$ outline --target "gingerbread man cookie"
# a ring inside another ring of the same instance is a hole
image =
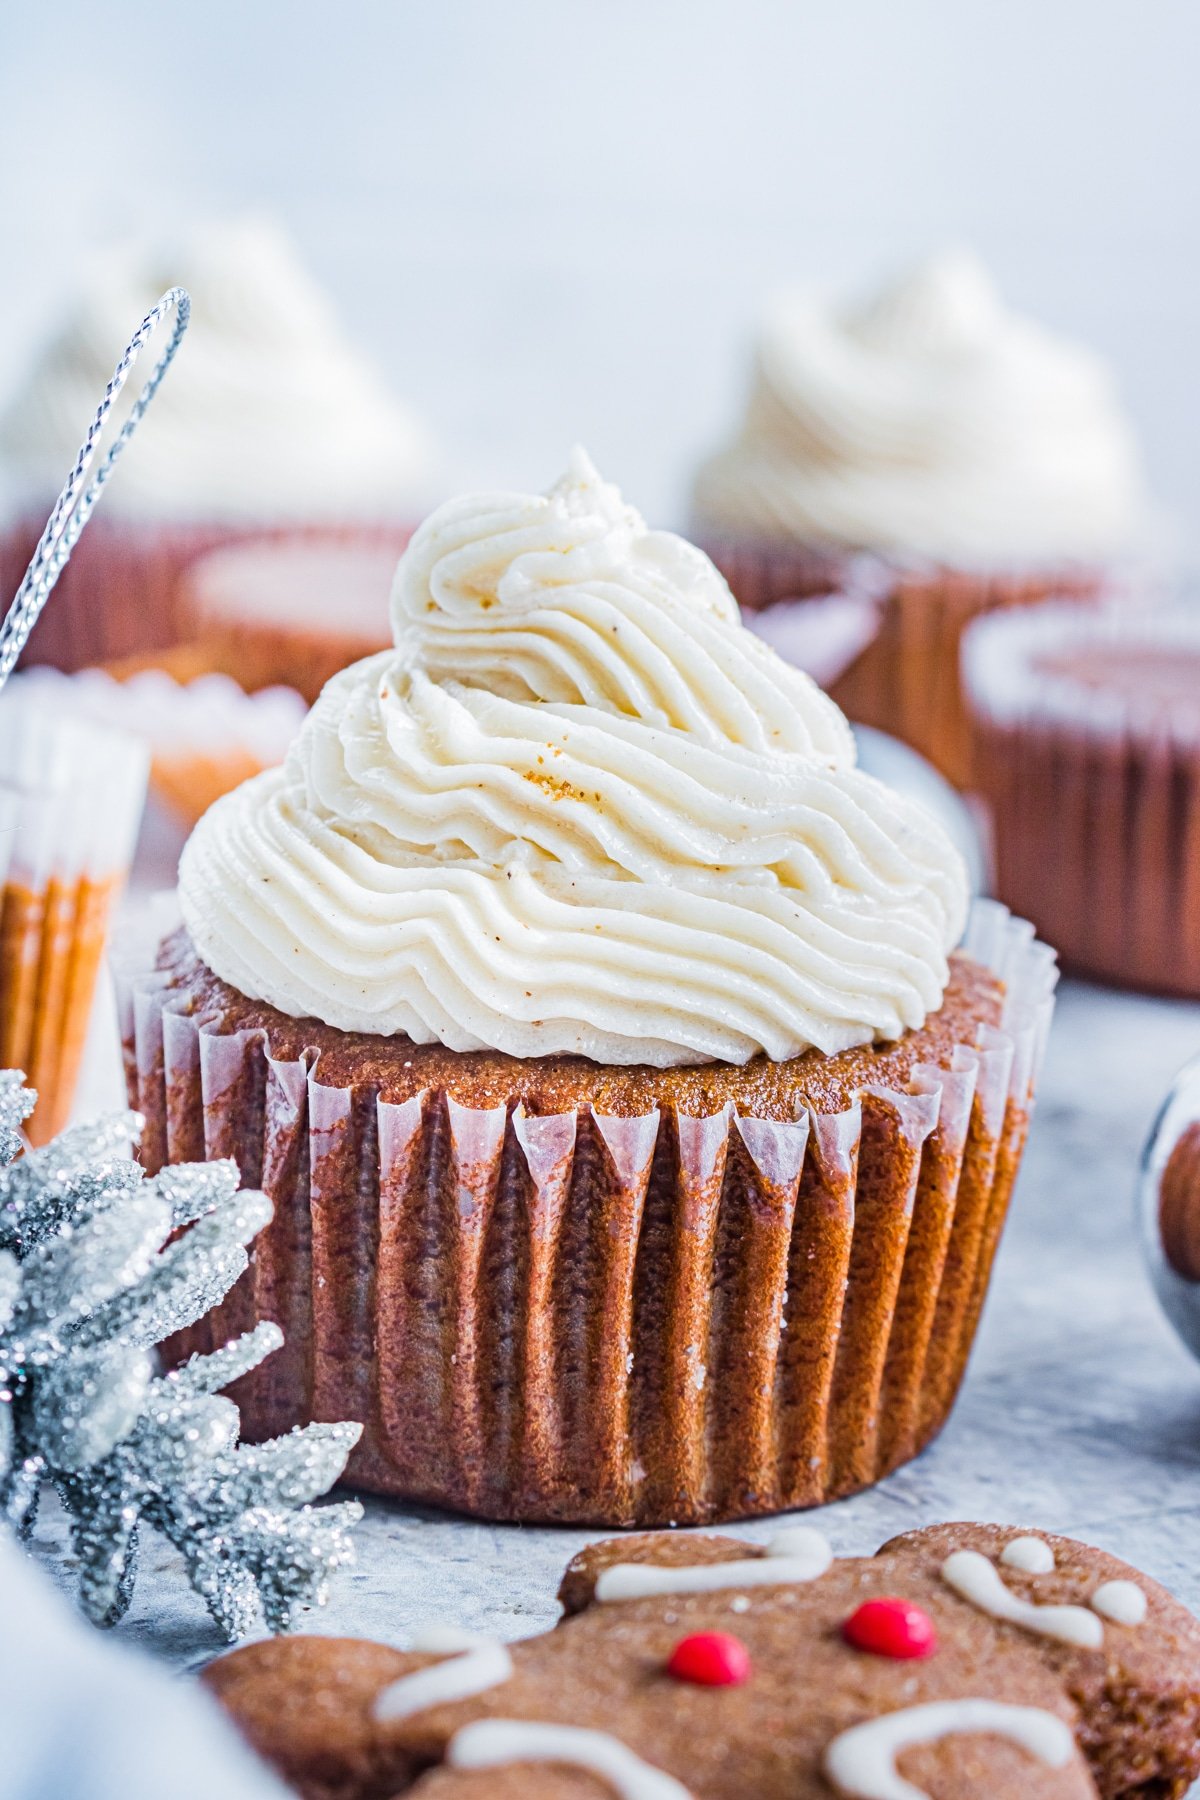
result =
[[[308,1800],[388,1800],[412,1781],[416,1767],[376,1726],[372,1708],[378,1693],[400,1677],[435,1660],[366,1641],[295,1635],[248,1644],[217,1659],[204,1670],[202,1679],[262,1757]]]
[[[593,1544],[569,1565],[560,1593],[565,1618],[552,1632],[506,1647],[469,1638],[408,1654],[323,1639],[250,1646],[214,1665],[207,1678],[251,1739],[310,1800],[380,1800],[411,1791],[414,1800],[730,1800],[978,1800],[1111,1800],[1182,1795],[1200,1769],[1200,1625],[1162,1589],[1112,1557],[1060,1537],[963,1523],[914,1532],[890,1542],[873,1558],[835,1559],[811,1527],[791,1528],[765,1547],[726,1537],[650,1534]],[[317,1755],[317,1718],[337,1716]]]

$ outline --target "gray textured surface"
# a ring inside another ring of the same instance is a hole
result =
[[[1132,1198],[1139,1149],[1174,1071],[1200,1048],[1200,1006],[1154,1001],[1067,984],[1062,994],[1030,1147],[973,1363],[958,1407],[942,1438],[922,1458],[873,1491],[815,1514],[839,1551],[867,1551],[898,1529],[956,1516],[1022,1522],[1081,1536],[1125,1556],[1200,1608],[1200,1373],[1162,1320],[1142,1269],[1135,1238]],[[488,1526],[369,1501],[356,1571],[338,1578],[327,1611],[310,1616],[306,1628],[405,1641],[413,1629],[433,1620],[455,1621],[515,1638],[551,1623],[560,1568],[591,1532]],[[170,1552],[153,1545],[123,1635],[185,1665],[215,1652],[219,1643]],[[39,1551],[64,1582],[72,1576],[59,1518],[46,1514]],[[774,1527],[764,1521],[745,1528],[748,1536],[765,1537]]]

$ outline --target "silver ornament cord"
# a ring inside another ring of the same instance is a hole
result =
[[[255,1367],[283,1342],[277,1326],[263,1321],[242,1337],[162,1373],[156,1346],[210,1311],[248,1266],[248,1245],[272,1214],[267,1196],[241,1187],[234,1163],[174,1164],[149,1179],[129,1154],[143,1123],[134,1113],[71,1128],[42,1149],[24,1150],[20,1128],[36,1098],[16,1071],[0,1071],[0,1525],[31,1536],[42,1486],[52,1484],[70,1515],[83,1609],[98,1624],[114,1624],[130,1606],[142,1527],[151,1527],[173,1543],[218,1626],[232,1640],[254,1629],[287,1630],[304,1607],[322,1604],[329,1576],[354,1558],[347,1531],[363,1514],[358,1502],[311,1507],[343,1472],[361,1425],[313,1423],[260,1446],[238,1443],[238,1408],[218,1391]],[[7,680],[117,461],[169,368],[189,322],[190,296],[175,286],[146,315],[121,357],[0,631],[0,689]],[[144,345],[167,319],[170,336],[128,415],[92,473],[105,425]]]
[[[0,627],[0,689],[5,685],[53,588],[75,546],[116,463],[158,389],[188,327],[191,304],[187,291],[177,285],[166,292],[141,322],[117,364],[70,473],[38,543],[28,569]],[[172,319],[168,341],[118,433],[93,474],[87,479],[105,424],[145,344],[166,319]]]

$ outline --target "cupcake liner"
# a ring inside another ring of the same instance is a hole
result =
[[[24,659],[25,665],[43,663],[68,671],[169,646],[183,634],[177,597],[180,574],[191,560],[240,532],[228,526],[176,523],[135,523],[105,516],[93,518],[56,585],[53,605],[46,608],[32,632]],[[0,592],[7,596],[15,592],[44,528],[47,508],[12,521],[0,536]]]
[[[704,544],[745,609],[755,613],[797,602],[802,613],[817,593],[838,591],[875,600],[879,610],[878,630],[858,656],[830,686],[832,696],[854,721],[879,728],[911,744],[961,789],[972,785],[971,727],[961,692],[959,665],[962,631],[980,614],[1032,605],[1053,598],[1093,604],[1114,592],[1117,574],[1066,564],[1056,569],[943,568],[930,563],[806,546],[739,545],[727,539]],[[824,574],[825,589],[812,585]]]
[[[274,1059],[261,1032],[223,1032],[220,1021],[182,1013],[145,942],[125,947],[118,978],[131,1100],[147,1116],[146,1162],[234,1154],[245,1181],[272,1194],[276,1217],[254,1246],[251,1268],[224,1304],[175,1348],[189,1354],[267,1317],[282,1325],[289,1348],[238,1390],[248,1431],[264,1437],[307,1418],[357,1417],[366,1427],[350,1476],[363,1486],[492,1518],[612,1524],[693,1523],[815,1505],[868,1484],[913,1455],[943,1423],[961,1379],[1022,1146],[1053,1001],[1054,956],[1000,906],[978,904],[965,948],[1007,983],[1003,1024],[954,1049],[950,1067],[919,1066],[904,1089],[868,1085],[846,1109],[782,1122],[725,1111],[700,1119],[665,1110],[634,1117],[466,1107],[440,1091],[388,1103],[369,1085],[324,1085],[317,1058]]]
[[[1081,618],[1074,608],[1047,605],[1012,620],[981,621],[965,636],[962,675],[976,741],[976,787],[988,813],[994,889],[1005,902],[1023,911],[1058,946],[1065,965],[1081,973],[1151,991],[1200,998],[1200,701],[1172,709],[1115,695],[1038,669],[1039,657],[1093,644],[1128,644],[1131,650],[1181,644],[1200,654],[1200,615],[1174,609],[1131,617],[1126,608],[1108,608]]]
[[[134,740],[47,712],[10,693],[0,707],[0,1067],[21,1069],[40,1097],[26,1129],[32,1142],[43,1143],[65,1124],[73,1096],[114,901],[128,871],[146,788],[146,754]]]
[[[68,672],[168,648],[188,636],[191,613],[181,583],[186,569],[207,552],[252,538],[299,539],[305,542],[405,541],[407,534],[400,526],[375,526],[348,520],[317,524],[259,521],[133,521],[107,515],[92,520],[58,581],[53,606],[46,608],[34,629],[24,659],[25,664],[48,664]],[[11,519],[0,533],[0,596],[15,594],[45,525],[49,504],[43,510]],[[260,686],[279,678],[267,674]],[[225,671],[237,677],[236,665]]]

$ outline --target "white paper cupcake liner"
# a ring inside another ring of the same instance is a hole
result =
[[[867,1086],[840,1112],[803,1111],[792,1123],[724,1111],[698,1119],[667,1110],[627,1118],[580,1111],[532,1117],[520,1103],[478,1111],[432,1090],[392,1103],[369,1083],[323,1083],[318,1056],[274,1056],[266,1037],[183,1011],[146,938],[122,947],[117,975],[131,1099],[147,1117],[146,1162],[231,1155],[276,1204],[246,1277],[181,1351],[274,1317],[286,1331],[287,1349],[239,1392],[249,1430],[263,1436],[306,1418],[358,1417],[366,1431],[350,1476],[366,1486],[491,1517],[612,1524],[697,1522],[813,1505],[868,1484],[913,1455],[943,1423],[962,1376],[1019,1160],[1053,1003],[1054,955],[1001,907],[977,905],[965,948],[1006,982],[1003,1022],[954,1049],[947,1068],[918,1063],[903,1087]]]
[[[151,786],[189,827],[217,797],[253,775],[281,763],[308,710],[302,697],[291,688],[273,687],[248,694],[227,674],[205,673],[183,682],[162,668],[147,668],[119,680],[102,669],[89,669],[70,676],[48,667],[35,667],[17,676],[12,689],[35,708],[44,708],[138,737],[151,752]]]
[[[0,702],[0,1066],[21,1068],[40,1098],[27,1129],[34,1142],[44,1141],[66,1121],[76,1081],[112,906],[128,871],[145,794],[147,757],[144,747],[127,736],[94,728],[10,690]]]

